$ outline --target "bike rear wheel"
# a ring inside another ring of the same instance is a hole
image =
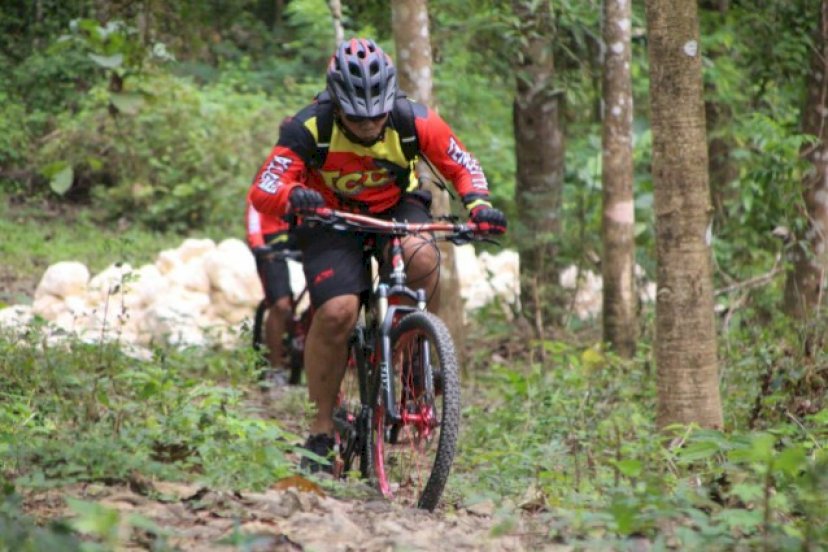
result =
[[[433,511],[439,501],[449,474],[455,453],[460,419],[460,391],[457,359],[452,339],[444,323],[435,315],[425,312],[414,312],[401,319],[391,332],[392,362],[395,392],[402,421],[392,425],[387,418],[384,403],[375,407],[372,423],[374,469],[379,489],[385,496],[408,505]]]

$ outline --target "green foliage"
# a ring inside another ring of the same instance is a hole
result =
[[[68,347],[49,347],[41,334],[34,328],[23,342],[0,339],[0,392],[4,398],[0,410],[0,463],[5,474],[12,474],[17,484],[37,488],[91,481],[125,481],[136,474],[186,480],[194,477],[219,488],[260,488],[292,472],[293,464],[284,456],[298,438],[284,431],[276,423],[255,418],[245,408],[242,394],[232,387],[253,379],[253,355],[224,354],[213,351],[157,351],[152,362],[140,362],[119,352],[116,345],[93,346],[71,341]]]
[[[64,521],[51,521],[42,527],[22,512],[21,499],[14,491],[13,487],[5,485],[2,492],[2,502],[0,502],[0,549],[4,552],[38,552],[46,550],[59,550],[69,552],[74,552],[82,550],[81,544],[78,538],[72,534],[71,528]]]
[[[136,266],[153,261],[161,249],[178,246],[182,239],[174,234],[147,231],[136,225],[122,226],[101,231],[101,226],[95,220],[96,213],[94,208],[78,208],[71,210],[54,210],[39,204],[28,206],[9,206],[6,196],[0,196],[0,233],[6,237],[0,244],[0,256],[4,260],[1,269],[4,278],[17,283],[0,291],[0,301],[12,304],[30,302],[32,293],[43,272],[49,265],[60,261],[77,260],[87,265],[92,273],[98,272],[114,262],[130,262]],[[216,239],[225,238],[226,233],[217,232],[208,236]],[[24,289],[26,294],[16,295]]]
[[[503,520],[530,510],[545,538],[591,549],[625,549],[631,537],[645,537],[657,549],[754,549],[766,545],[775,550],[817,549],[828,544],[824,515],[828,508],[825,446],[828,442],[828,416],[825,409],[799,417],[790,415],[803,392],[789,381],[814,381],[814,375],[788,373],[801,359],[787,358],[796,341],[776,343],[773,339],[795,339],[795,335],[779,333],[757,337],[759,330],[731,334],[729,345],[723,389],[729,432],[677,426],[659,434],[655,426],[655,381],[648,369],[650,353],[644,346],[634,361],[622,361],[595,348],[550,341],[542,344],[547,356],[543,365],[497,362],[465,383],[467,400],[463,420],[464,431],[450,490],[465,505],[489,497],[502,506]],[[507,330],[489,318],[484,331],[488,343]],[[757,399],[764,405],[759,414],[764,430],[747,429]],[[778,367],[767,390],[762,383],[766,362]]]
[[[36,156],[42,164],[55,159],[66,161],[93,190],[111,219],[126,216],[156,228],[167,227],[180,230],[240,217],[243,210],[245,191],[255,167],[264,157],[277,132],[278,122],[288,110],[261,94],[240,94],[221,82],[203,89],[185,81],[161,74],[135,78],[127,93],[146,99],[148,105],[134,104],[134,114],[124,109],[120,117],[112,117],[108,111],[109,95],[103,86],[94,87],[78,114],[61,118],[56,131]],[[100,186],[112,181],[113,187]]]

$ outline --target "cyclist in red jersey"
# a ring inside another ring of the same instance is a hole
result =
[[[415,159],[407,159],[404,141],[413,139],[405,135],[398,105],[402,101],[413,118],[419,157],[424,157],[454,185],[470,214],[470,219],[495,233],[505,232],[507,224],[504,214],[491,206],[486,178],[477,160],[465,148],[444,120],[429,108],[398,96],[396,71],[390,58],[370,39],[352,39],[339,45],[331,59],[326,72],[326,90],[317,100],[281,124],[278,142],[256,175],[248,196],[258,211],[278,218],[290,212],[303,213],[324,206],[410,222],[429,222],[430,194],[420,190],[414,168]],[[305,448],[325,457],[334,446],[332,416],[348,353],[348,339],[357,320],[361,294],[370,288],[371,280],[363,259],[364,236],[327,229],[299,227],[296,238],[303,255],[303,264],[315,313],[307,338],[304,362],[310,397],[317,407]],[[426,289],[431,308],[439,301],[437,284],[439,276],[439,249],[425,236],[407,236],[403,242],[409,285]],[[334,122],[329,137],[324,135],[326,111],[332,109]],[[303,464],[315,472],[321,466],[303,460]]]
[[[270,253],[276,250],[297,248],[288,231],[290,226],[282,218],[270,215],[264,215],[256,210],[248,200],[246,208],[246,219],[247,241],[256,259],[257,268],[264,292],[267,306],[267,312],[264,330],[264,340],[267,348],[270,367],[265,377],[270,380],[283,368],[284,350],[283,338],[288,319],[292,314],[292,293],[287,262],[283,259],[275,259]]]

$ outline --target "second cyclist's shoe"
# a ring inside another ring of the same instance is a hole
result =
[[[324,433],[317,434],[309,436],[304,445],[303,448],[319,456],[328,460],[328,464],[324,464],[308,457],[303,456],[300,464],[301,468],[315,474],[320,471],[328,473],[333,473],[333,452],[335,444],[334,438]]]

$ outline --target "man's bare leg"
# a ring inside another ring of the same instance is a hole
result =
[[[290,297],[285,296],[281,298],[273,305],[268,309],[265,327],[265,340],[268,351],[268,359],[271,367],[275,369],[283,369],[284,355],[284,335],[288,318],[292,312]]]
[[[348,354],[348,341],[358,318],[359,299],[357,295],[345,295],[332,298],[324,303],[315,311],[305,345],[304,367],[306,371],[310,400],[315,403],[317,410],[310,427],[310,435],[323,433],[333,436],[334,429],[332,416],[340,386],[345,370]]]

